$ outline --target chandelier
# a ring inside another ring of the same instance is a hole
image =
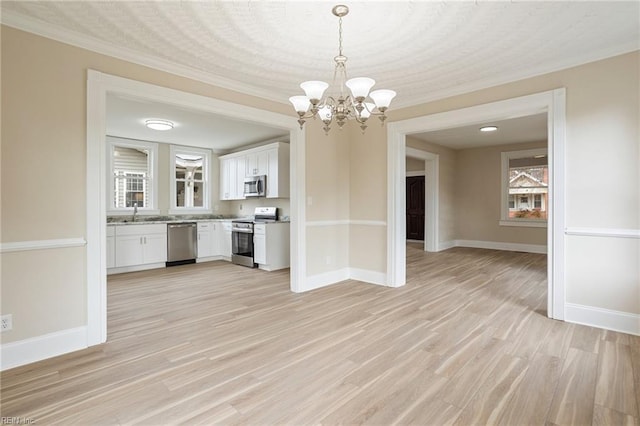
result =
[[[383,126],[387,117],[385,113],[396,94],[394,90],[380,89],[369,92],[376,82],[372,78],[365,77],[347,78],[346,64],[347,58],[343,53],[342,40],[342,18],[348,14],[349,8],[344,5],[337,5],[332,8],[332,13],[339,18],[339,55],[334,57],[335,65],[333,80],[333,85],[339,84],[340,92],[337,98],[328,95],[323,98],[323,94],[329,86],[325,81],[307,81],[300,84],[306,95],[293,96],[289,99],[298,115],[298,122],[302,130],[306,119],[319,117],[324,124],[323,129],[328,135],[331,123],[335,120],[341,130],[348,119],[354,119],[359,123],[363,133],[367,127],[367,120],[372,116],[378,116]],[[350,94],[345,94],[345,85],[350,89]]]

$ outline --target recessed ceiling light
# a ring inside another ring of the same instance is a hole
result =
[[[478,129],[482,132],[491,132],[499,130],[497,126],[485,126]]]
[[[171,122],[166,120],[153,119],[151,120],[147,120],[146,119],[145,124],[148,128],[156,130],[164,131],[172,129],[175,125]]]

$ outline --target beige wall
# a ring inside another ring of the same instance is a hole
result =
[[[425,167],[424,160],[417,159],[415,158],[407,157],[406,160],[405,167],[407,172],[424,171]]]
[[[547,147],[547,142],[535,143],[505,145],[461,150],[457,151],[456,174],[455,205],[456,239],[461,240],[483,241],[542,245],[546,245],[547,228],[500,226],[499,221],[501,217],[501,152]]]
[[[386,158],[386,131],[381,127],[377,118],[372,118],[365,134],[353,122],[348,130],[349,160],[350,178],[349,182],[350,194],[350,219],[357,222],[351,224],[349,231],[350,267],[378,272],[386,272],[386,212],[387,199]]]
[[[312,120],[306,126],[306,214],[307,220],[312,223],[307,228],[306,238],[307,260],[307,275],[312,276],[345,268],[349,266],[349,237],[348,226],[343,223],[350,218],[349,204],[350,192],[348,183],[350,179],[349,160],[349,146],[346,131],[338,131],[337,126],[326,136],[319,123]]]

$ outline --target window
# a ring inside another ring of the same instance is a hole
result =
[[[157,144],[153,143],[108,137],[108,144],[109,173],[107,190],[108,204],[108,214],[132,214],[135,207],[142,214],[157,214],[157,180],[153,172],[158,169],[155,165],[157,160]]]
[[[547,148],[540,149],[506,152],[502,152],[502,209],[500,225],[511,226],[546,226],[549,184],[548,175],[548,163]]]
[[[190,212],[197,213],[201,213],[210,212],[210,200],[209,193],[211,189],[209,182],[209,169],[211,161],[211,150],[175,146],[171,146],[171,152],[170,157],[172,162],[171,167],[172,172],[171,193],[172,204],[170,214],[182,214]]]

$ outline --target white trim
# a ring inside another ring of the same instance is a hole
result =
[[[374,285],[379,285],[386,286],[387,280],[386,274],[382,272],[356,268],[345,267],[340,269],[319,274],[307,277],[304,290],[301,291],[309,291],[343,282],[351,279]]]
[[[313,290],[342,282],[350,279],[350,272],[348,267],[340,269],[310,276],[307,277],[304,285],[304,289],[299,291],[301,292]]]
[[[373,220],[350,220],[349,223],[351,225],[373,226],[386,226],[387,222],[385,221]]]
[[[349,273],[350,279],[360,281],[371,284],[378,285],[387,286],[387,278],[385,273],[383,272],[369,270],[357,268],[349,268]]]
[[[454,240],[454,247],[462,247],[509,251],[535,253],[542,254],[547,254],[547,246],[545,245],[526,244],[518,243],[499,242],[489,241],[467,240]]]
[[[3,371],[12,368],[68,353],[86,348],[88,346],[87,339],[87,327],[83,326],[43,335],[14,342],[6,343],[1,345],[0,370]]]
[[[410,147],[406,147],[406,156],[409,157],[424,160],[425,172],[425,222],[424,227],[425,233],[424,246],[424,250],[430,252],[434,252],[438,251],[439,228],[439,155],[426,151],[415,149]]]
[[[344,220],[334,220],[314,221],[310,221],[306,223],[306,227],[315,227],[338,226],[351,225],[374,226],[387,226],[387,221],[371,220]]]
[[[601,237],[624,238],[640,239],[640,229],[608,228],[591,228],[569,227],[565,231],[565,235],[580,236]]]
[[[106,174],[105,147],[106,131],[106,93],[133,97],[142,100],[167,104],[244,120],[249,116],[253,122],[289,131],[289,139],[294,158],[291,162],[291,186],[294,190],[291,194],[291,220],[292,224],[291,243],[291,262],[290,289],[298,292],[305,279],[306,268],[305,223],[305,212],[303,203],[305,199],[304,154],[304,131],[299,129],[295,117],[168,88],[107,74],[93,70],[88,70],[87,79],[87,161],[86,165],[87,181],[86,193],[87,223],[87,325],[88,345],[96,345],[106,341],[106,226],[106,186],[104,181]]]
[[[424,170],[422,171],[406,171],[406,177],[411,177],[426,176],[426,172]]]
[[[139,271],[154,269],[165,268],[166,266],[166,262],[162,262],[158,263],[146,264],[127,266],[123,267],[116,267],[107,269],[107,275]]]
[[[640,315],[636,314],[577,304],[569,303],[565,303],[565,320],[572,323],[581,324],[634,335],[640,336]]]
[[[565,113],[566,95],[565,88],[449,111],[388,123],[387,128],[387,202],[387,275],[390,287],[405,285],[406,279],[405,191],[404,184],[405,177],[406,135],[415,133],[452,128],[491,121],[529,116],[547,112],[548,123],[549,181],[551,182],[549,193],[549,215],[547,232],[548,250],[548,315],[552,318],[564,320],[565,287],[564,268],[565,181],[564,177],[565,165],[565,136],[566,118]]]
[[[438,251],[443,251],[451,248],[456,247],[456,241],[454,240],[450,240],[448,241],[440,242],[438,245]]]
[[[84,247],[87,243],[85,239],[81,237],[76,238],[56,239],[13,242],[1,243],[0,246],[0,253],[4,253],[26,251],[35,250],[54,249],[76,247]]]
[[[320,227],[331,226],[348,225],[350,224],[350,220],[344,219],[346,220],[332,220],[314,221],[310,221],[306,222],[306,227]]]
[[[541,220],[536,221],[534,220],[510,219],[499,220],[499,226],[523,227],[530,227],[547,228],[547,221]]]

